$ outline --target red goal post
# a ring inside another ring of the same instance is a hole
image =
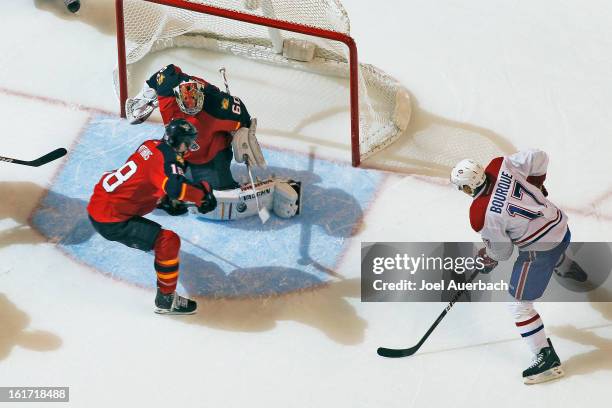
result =
[[[357,48],[354,40],[349,34],[295,22],[272,18],[238,10],[219,7],[212,5],[215,1],[197,0],[138,0],[142,3],[153,3],[163,6],[168,6],[193,12],[256,25],[340,42],[346,45],[348,52],[348,68],[350,99],[351,155],[353,166],[359,166],[363,158],[374,152],[362,152],[360,136],[360,65],[358,61]],[[121,117],[125,117],[125,102],[128,97],[128,76],[127,67],[129,63],[126,54],[126,27],[124,3],[136,0],[116,0],[116,8],[117,42],[118,54],[117,81],[118,93],[120,101]],[[388,82],[398,89],[394,114],[397,120],[398,133],[393,140],[385,141],[383,146],[376,149],[377,151],[389,144],[405,129],[410,117],[410,103],[408,93],[394,80],[373,66],[366,66],[370,70],[375,71],[377,76],[383,77],[383,82]],[[279,1],[300,3],[293,0],[267,0],[272,2]],[[331,2],[341,7],[337,0]],[[399,109],[397,105],[402,105]]]

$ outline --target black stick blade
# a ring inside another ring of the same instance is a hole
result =
[[[379,347],[377,350],[377,354],[380,356],[390,358],[398,358],[410,356],[416,353],[419,347],[414,347],[406,349],[394,349]]]
[[[64,148],[59,148],[55,150],[44,155],[37,159],[32,161],[32,166],[36,167],[41,166],[62,157],[66,155],[68,151]]]

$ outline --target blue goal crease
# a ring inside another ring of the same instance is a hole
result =
[[[332,279],[329,270],[335,267],[362,219],[364,209],[370,205],[383,176],[380,171],[353,168],[349,165],[314,158],[291,152],[263,149],[269,169],[256,171],[259,177],[264,178],[270,174],[302,181],[303,201],[302,214],[287,221],[274,216],[263,226],[258,217],[226,222],[206,220],[195,215],[172,217],[157,210],[147,217],[176,232],[181,238],[181,269],[180,286],[191,295],[210,296],[251,296],[278,294],[319,285]],[[160,138],[163,132],[161,124],[129,125],[127,121],[103,114],[92,118],[45,197],[32,215],[33,225],[44,235],[58,243],[64,251],[106,275],[144,287],[156,287],[152,253],[144,253],[104,239],[92,229],[87,217],[86,207],[94,186],[104,171],[118,168],[144,140]],[[231,168],[238,181],[247,176],[244,166],[236,164]]]

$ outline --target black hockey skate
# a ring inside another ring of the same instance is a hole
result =
[[[567,272],[563,274],[558,271],[558,269],[554,270],[555,274],[563,278],[570,279],[574,280],[578,282],[585,282],[588,278],[587,274],[580,266],[577,262],[573,261],[572,262]]]
[[[550,339],[547,339],[549,347],[543,347],[534,359],[532,364],[530,367],[523,371],[523,380],[525,384],[535,384],[552,380],[560,377],[564,375],[560,360],[555,351]]]
[[[64,0],[65,5],[70,12],[75,13],[80,10],[80,0]]]
[[[166,295],[166,294],[161,293],[158,287],[155,302],[156,307],[154,312],[159,314],[180,315],[194,314],[197,309],[197,303],[193,300],[182,297],[175,292]]]

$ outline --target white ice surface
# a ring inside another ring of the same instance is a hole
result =
[[[28,227],[28,218],[62,161],[36,169],[0,163],[0,386],[48,385],[71,386],[71,407],[139,406],[236,407],[426,407],[448,405],[464,407],[605,406],[612,377],[612,306],[608,304],[547,304],[537,307],[567,368],[568,378],[548,385],[525,387],[519,377],[529,359],[503,304],[459,304],[417,357],[385,361],[374,354],[378,345],[405,346],[415,341],[442,309],[443,304],[364,304],[359,301],[359,241],[422,241],[477,240],[466,218],[469,199],[449,188],[439,169],[389,174],[338,272],[346,278],[322,290],[265,300],[211,301],[202,303],[200,317],[179,320],[151,314],[152,293],[107,279],[68,257]],[[444,124],[438,134],[472,125],[496,135],[515,148],[538,147],[551,153],[547,186],[553,197],[569,213],[574,241],[595,241],[612,239],[611,146],[610,137],[612,81],[612,6],[606,1],[499,1],[420,0],[368,2],[345,0],[362,61],[372,62],[399,79],[414,96],[416,113]],[[5,1],[0,29],[0,108],[3,126],[2,155],[30,159],[58,146],[71,147],[92,111],[117,111],[110,73],[116,62],[112,0],[84,0],[79,16],[66,14],[60,0]],[[316,154],[349,160],[348,135],[338,134],[334,144],[316,145]],[[267,143],[308,151],[309,142],[295,144],[273,135]],[[192,59],[179,64],[196,65]]]

